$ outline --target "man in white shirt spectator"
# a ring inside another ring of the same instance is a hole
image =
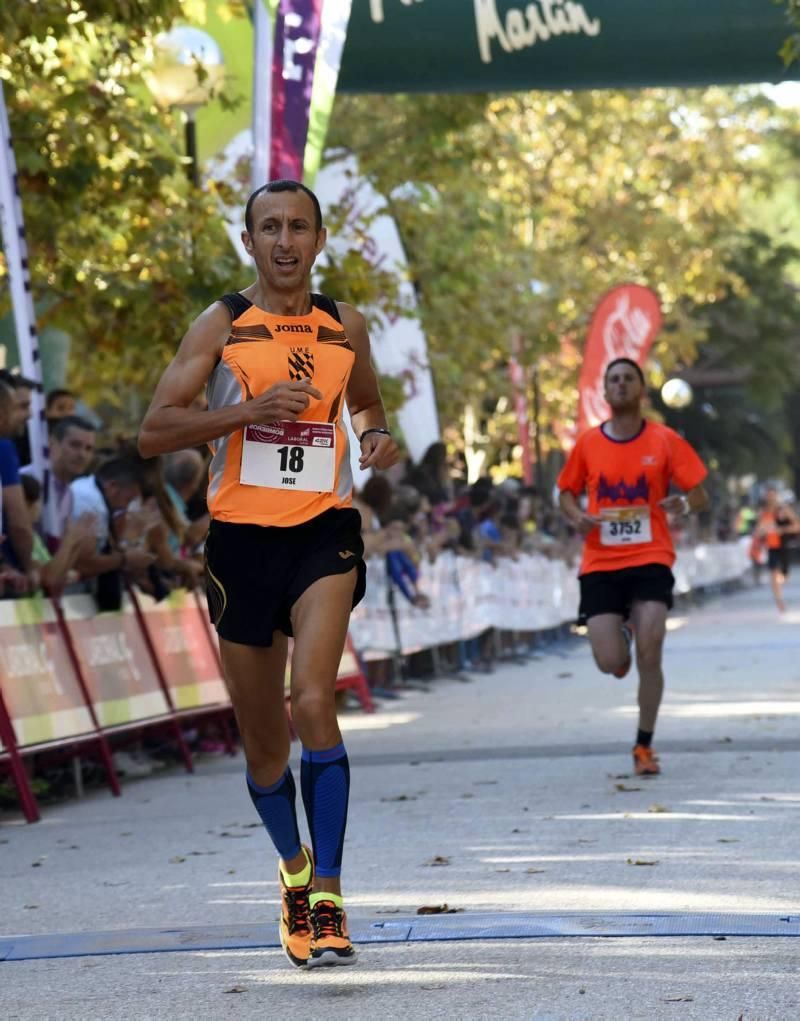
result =
[[[127,548],[119,539],[119,521],[133,502],[142,500],[138,465],[129,458],[115,457],[103,463],[93,475],[77,479],[70,486],[72,498],[72,518],[77,519],[88,513],[95,518],[96,551],[83,554],[76,566],[83,580],[87,580],[112,572],[122,572],[131,576],[146,570],[156,560],[154,555],[141,547]]]
[[[44,477],[32,466],[23,468],[21,474],[33,475],[42,486],[42,513],[39,529],[50,553],[54,554],[58,548],[67,524],[72,517],[74,499],[71,489],[71,484],[86,474],[93,460],[95,451],[95,428],[89,421],[76,416],[66,416],[54,422],[50,434],[50,466],[44,471]]]

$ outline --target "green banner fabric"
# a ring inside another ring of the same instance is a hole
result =
[[[354,0],[340,74],[339,91],[354,93],[422,92],[467,92],[682,86],[751,82],[775,82],[800,76],[798,63],[786,70],[778,52],[792,30],[783,6],[764,0],[504,0]]]

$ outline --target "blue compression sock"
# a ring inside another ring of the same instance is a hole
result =
[[[341,743],[333,748],[320,751],[312,751],[303,747],[301,765],[301,789],[313,845],[316,875],[323,877],[338,877],[340,873],[349,799],[350,777],[349,763],[344,745]]]
[[[246,775],[248,789],[252,800],[276,849],[283,861],[289,861],[300,853],[301,847],[295,806],[296,788],[291,770],[287,767],[286,771],[276,783],[268,787],[262,787],[256,784],[248,771]]]

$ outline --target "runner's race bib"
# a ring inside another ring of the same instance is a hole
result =
[[[336,451],[335,425],[330,423],[286,421],[245,427],[240,477],[241,484],[283,490],[297,490],[313,492],[331,492],[334,486]]]
[[[625,507],[602,508],[600,512],[602,520],[600,527],[601,535],[601,545],[606,546],[618,546],[648,543],[652,541],[651,515],[649,506],[629,506]]]

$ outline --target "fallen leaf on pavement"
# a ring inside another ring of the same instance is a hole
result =
[[[182,863],[186,861],[186,858],[182,856],[176,856],[170,859],[169,858],[169,863]]]
[[[439,905],[429,905],[419,907],[416,912],[417,915],[431,915],[457,913],[463,912],[464,908],[459,908],[449,907],[447,903]]]
[[[622,783],[615,783],[615,789],[620,792],[630,792],[641,791],[643,788],[636,786],[628,786]]]
[[[495,873],[510,873],[511,870],[508,868],[503,868],[499,869],[494,869]]]
[[[224,991],[225,994],[238,994],[246,992],[246,988],[239,986],[235,986],[231,988]]]
[[[525,870],[526,874],[536,874],[543,873],[547,870],[535,868],[528,868]]]
[[[679,996],[677,997],[671,997],[665,998],[663,1002],[669,1003],[688,1002],[693,1002],[694,998],[691,996]]]
[[[657,803],[651,805],[647,808],[648,813],[655,814],[659,814],[670,813],[671,809],[667,807]]]
[[[427,866],[448,866],[450,863],[450,857],[446,856],[436,855],[430,860],[424,863]]]
[[[631,858],[627,859],[627,865],[640,866],[654,866],[660,863],[656,860],[650,860],[630,859]]]

